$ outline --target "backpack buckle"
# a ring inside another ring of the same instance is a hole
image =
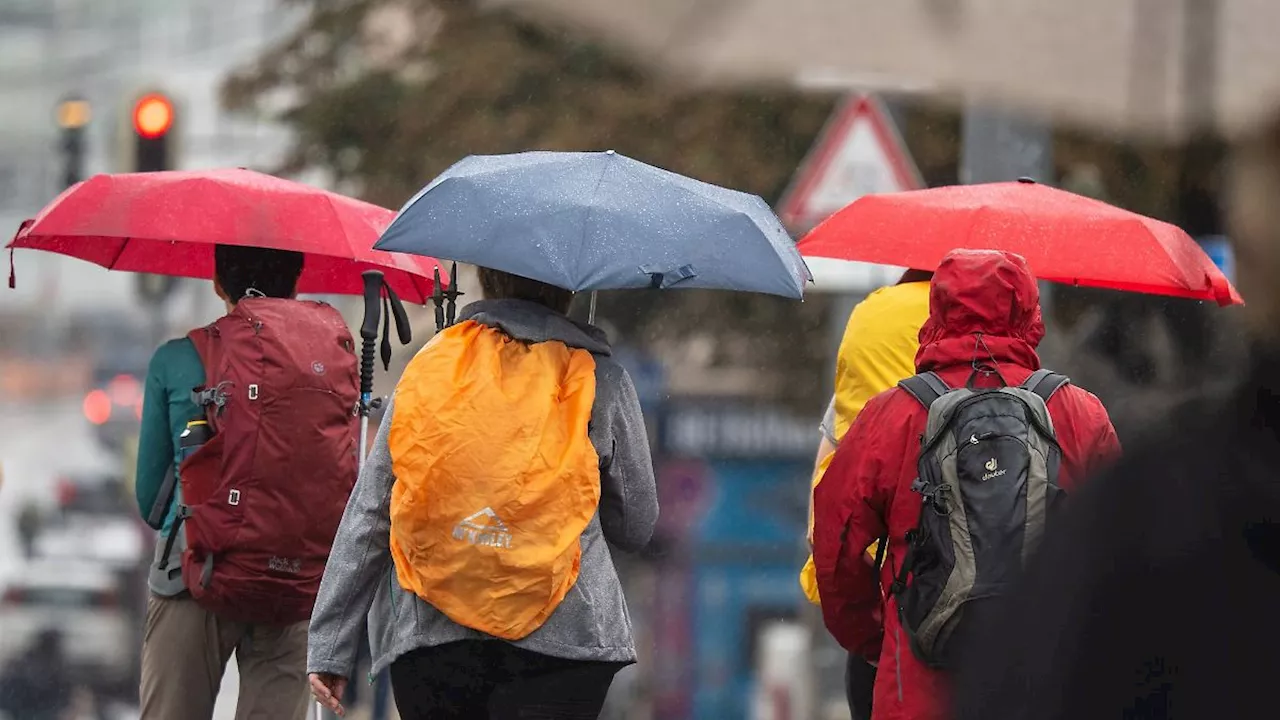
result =
[[[946,516],[951,514],[954,509],[951,505],[949,497],[951,492],[951,487],[944,483],[926,490],[922,493],[924,497],[924,502],[937,514],[941,516]]]
[[[222,413],[227,401],[227,395],[225,391],[225,386],[230,385],[229,381],[224,381],[211,388],[207,388],[200,390],[192,390],[191,397],[193,403],[200,407],[206,407],[210,405],[216,406],[218,415]]]

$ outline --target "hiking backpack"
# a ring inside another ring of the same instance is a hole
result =
[[[250,296],[240,301],[228,315],[189,334],[205,369],[205,384],[192,392],[211,431],[209,439],[182,462],[178,472],[183,498],[161,562],[165,564],[179,530],[186,533],[181,559],[183,582],[194,599],[215,614],[239,622],[284,625],[308,619],[331,546],[358,472],[358,370],[353,340],[340,313],[324,303]]]
[[[1051,396],[1070,381],[1065,376],[1039,369],[1020,386],[989,389],[951,388],[931,371],[907,379],[898,384],[929,410],[926,429],[922,436],[917,478],[911,488],[924,498],[917,527],[907,532],[907,553],[890,588],[912,651],[922,663],[937,669],[954,669],[960,654],[983,624],[1041,540],[1047,521],[1065,495],[1058,482],[1061,453],[1046,404]]]

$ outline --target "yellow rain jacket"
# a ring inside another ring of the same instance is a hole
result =
[[[914,374],[919,331],[929,314],[930,282],[914,282],[884,287],[872,293],[855,307],[849,318],[838,353],[832,426],[823,428],[829,439],[837,443],[869,400]],[[800,584],[810,602],[819,604],[814,563],[810,555],[800,573]],[[832,452],[820,460],[812,480],[812,488],[816,488],[834,456]],[[807,530],[811,538],[813,528],[812,495]],[[868,550],[873,557],[877,548],[874,543]]]
[[[582,551],[580,540],[600,501],[600,461],[587,434],[596,394],[595,361],[590,352],[553,340],[534,343],[517,342],[499,330],[468,319],[441,332],[411,361],[398,384],[389,444],[395,476],[390,505],[391,533],[390,548],[399,582],[456,623],[505,640],[519,640],[541,627],[578,580]]]

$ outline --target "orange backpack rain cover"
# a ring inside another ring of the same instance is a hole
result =
[[[596,512],[600,495],[599,460],[587,432],[595,396],[595,361],[589,352],[554,341],[528,344],[474,321],[464,321],[441,332],[410,362],[396,388],[389,444],[395,477],[390,504],[391,531],[390,546],[399,583],[461,625],[510,641],[525,637],[544,623],[577,580],[581,557],[580,536]]]

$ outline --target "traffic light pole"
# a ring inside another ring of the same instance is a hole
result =
[[[76,95],[72,95],[59,102],[56,111],[56,121],[60,131],[59,150],[62,161],[60,180],[62,189],[66,189],[79,182],[83,177],[83,170],[85,147],[85,131],[91,117],[89,102]]]
[[[166,304],[177,284],[177,277],[147,274],[136,274],[136,288],[139,298],[148,314],[152,344],[157,347],[168,339]]]

